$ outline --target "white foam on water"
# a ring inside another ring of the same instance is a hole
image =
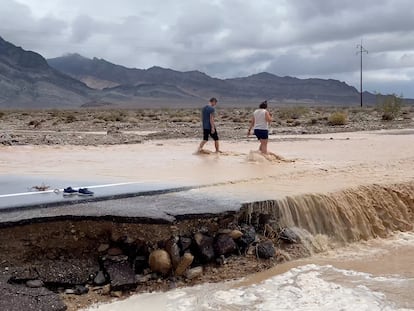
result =
[[[294,268],[283,274],[272,277],[260,283],[242,287],[236,287],[238,282],[230,282],[215,284],[206,284],[193,287],[174,290],[166,293],[142,294],[107,305],[96,306],[89,309],[102,311],[109,310],[144,310],[148,302],[152,301],[151,310],[163,310],[192,311],[216,310],[220,311],[231,310],[259,310],[264,311],[287,310],[306,311],[315,310],[330,311],[334,310],[351,311],[399,311],[414,310],[414,302],[403,305],[390,299],[386,293],[389,284],[409,293],[414,287],[414,280],[397,276],[384,277],[386,276],[377,277],[367,273],[338,269],[330,265],[322,266],[311,264]],[[380,289],[385,288],[385,293]]]
[[[391,236],[383,239],[379,238],[366,241],[360,241],[357,243],[352,243],[342,247],[329,250],[325,249],[323,253],[316,257],[325,257],[347,260],[351,258],[355,260],[363,260],[370,257],[377,257],[389,254],[395,250],[404,247],[414,248],[414,231],[409,231],[407,232],[396,232]]]

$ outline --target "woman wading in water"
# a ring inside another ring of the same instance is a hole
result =
[[[272,116],[267,109],[267,101],[263,101],[259,106],[259,109],[256,109],[253,114],[248,131],[247,135],[248,137],[251,133],[252,128],[254,128],[254,133],[260,142],[259,150],[262,154],[267,155],[269,154],[267,147],[268,142],[269,124],[272,120]]]

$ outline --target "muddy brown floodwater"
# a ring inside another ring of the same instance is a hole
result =
[[[196,282],[179,284],[179,288],[166,293],[134,297],[123,302],[99,306],[99,310],[119,310],[123,309],[136,310],[144,305],[143,299],[162,310],[175,310],[173,306],[182,306],[181,310],[194,310],[195,305],[201,310],[255,310],[257,305],[262,310],[274,310],[276,305],[282,310],[305,310],[303,306],[311,306],[310,310],[381,310],[381,306],[390,310],[414,309],[410,294],[413,287],[413,257],[414,173],[414,133],[412,129],[400,130],[289,136],[271,136],[268,148],[286,160],[267,159],[254,152],[258,146],[257,140],[222,141],[223,154],[194,155],[199,140],[188,139],[145,141],[139,144],[108,146],[0,146],[0,170],[2,175],[38,177],[40,185],[42,178],[60,178],[77,182],[88,180],[118,182],[161,182],[187,186],[202,185],[207,186],[195,189],[190,193],[201,197],[211,195],[236,198],[243,203],[240,219],[251,224],[253,213],[270,215],[276,226],[290,227],[301,238],[301,246],[308,250],[309,258],[280,265],[277,260],[257,261],[255,257],[231,257],[227,265],[219,268],[212,266],[206,268],[205,277]],[[91,224],[85,228],[67,227],[69,223],[49,225],[49,234],[57,244],[59,234],[75,240],[71,241],[73,248],[82,241]],[[102,297],[96,293],[80,298],[64,296],[72,311],[100,300],[108,300],[108,296]],[[218,282],[223,279],[235,279],[241,274],[252,274],[241,283],[222,283],[186,288],[184,286],[202,282]],[[30,241],[20,240],[22,247],[45,243],[39,235],[37,241],[35,235],[43,230],[37,230]],[[279,259],[295,259],[295,250],[281,248]],[[154,283],[151,289],[168,290],[167,283]],[[128,227],[107,222],[107,231]],[[163,237],[156,237],[153,241],[165,238],[171,233],[167,224]],[[274,238],[269,230],[262,238]],[[275,266],[273,269],[257,274],[253,273]],[[366,307],[358,309],[358,301]],[[104,241],[90,239],[97,244]],[[147,227],[144,234],[151,234]]]

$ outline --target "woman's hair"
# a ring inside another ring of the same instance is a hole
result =
[[[267,106],[267,101],[262,102],[259,106],[259,108],[264,109],[266,109],[268,105]]]

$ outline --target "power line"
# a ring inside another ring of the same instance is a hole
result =
[[[360,44],[357,45],[357,50],[358,48],[357,54],[360,54],[360,105],[362,108],[363,104],[363,96],[362,79],[362,74],[363,54],[364,53],[368,54],[368,50],[365,49],[362,44],[362,39]]]

